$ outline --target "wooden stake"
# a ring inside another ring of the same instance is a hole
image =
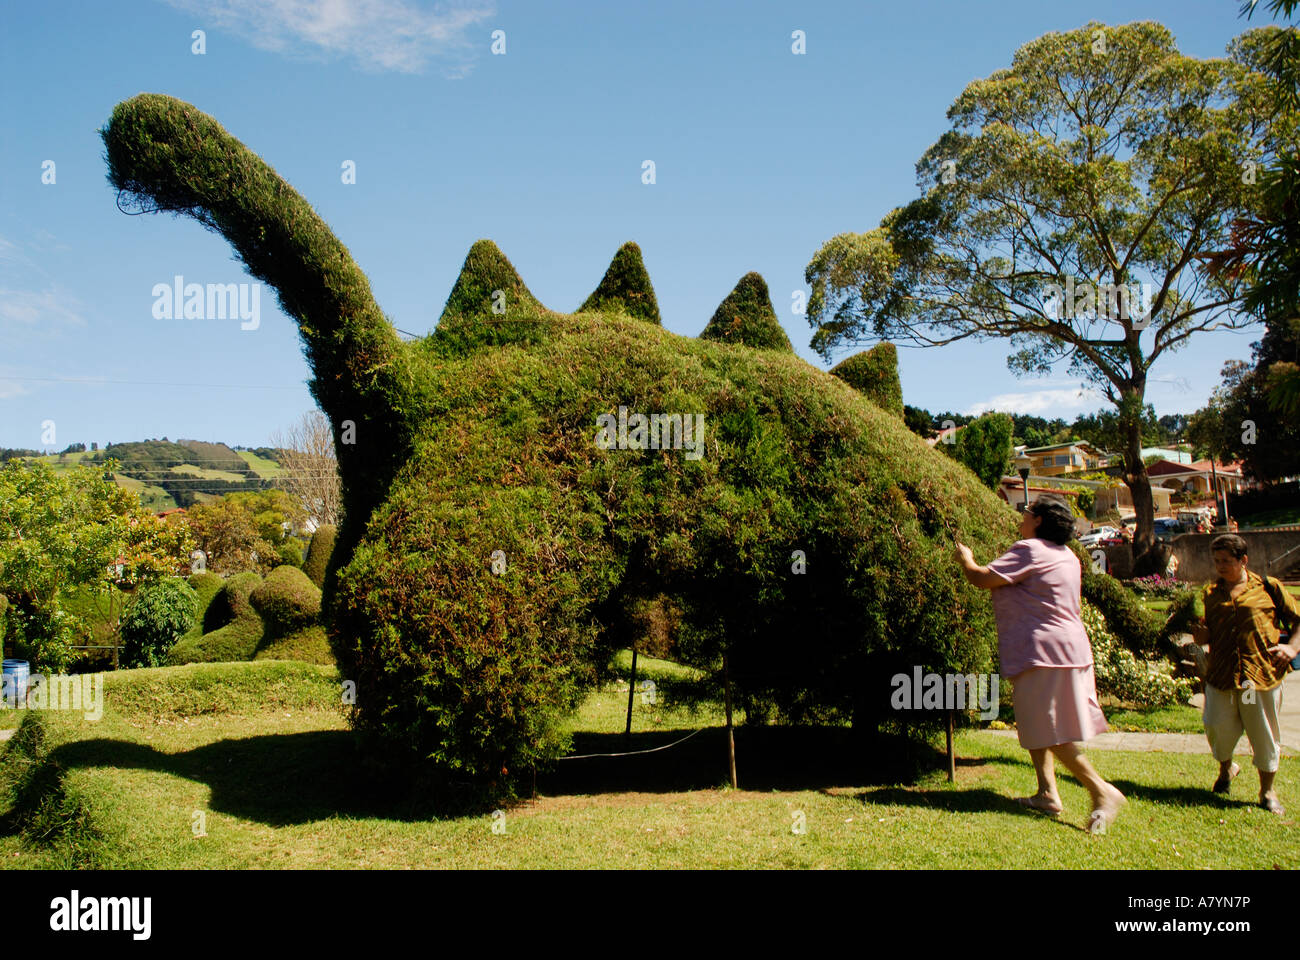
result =
[[[955,711],[949,709],[948,714],[946,744],[947,742],[948,782],[955,782],[955,764],[954,741],[955,719]]]
[[[636,682],[637,660],[637,649],[634,643],[632,649],[632,660],[631,675],[625,734],[625,741],[630,743],[632,720]]]
[[[738,784],[736,767],[733,725],[731,688],[729,676],[729,662],[727,654],[724,650],[724,690],[728,747],[729,768],[731,785],[733,789],[738,789]]]

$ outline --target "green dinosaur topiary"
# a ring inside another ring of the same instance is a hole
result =
[[[505,258],[486,240],[474,244],[434,334],[402,345],[372,298],[365,277],[309,205],[262,161],[200,110],[170,97],[141,95],[117,106],[104,132],[111,183],[144,208],[186,213],[223,233],[254,275],[276,286],[284,311],[298,322],[313,371],[312,392],[334,426],[346,510],[325,583],[325,613],[342,677],[357,684],[353,724],[376,743],[458,775],[502,781],[554,758],[567,748],[566,714],[599,678],[616,642],[608,625],[639,601],[665,595],[678,611],[676,656],[718,675],[725,652],[739,702],[752,713],[803,722],[849,718],[869,729],[892,718],[890,677],[900,671],[977,672],[992,669],[996,643],[989,598],[965,582],[951,556],[955,533],[982,557],[996,556],[1015,539],[1015,514],[962,467],[930,449],[895,417],[792,354],[760,276],[744,277],[700,340],[678,336],[619,307],[562,316],[536,302]]]

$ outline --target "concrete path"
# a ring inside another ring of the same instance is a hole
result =
[[[1146,752],[1209,753],[1208,743],[1203,733],[1190,734],[1170,733],[1114,732],[1100,735],[1085,743],[1088,750],[1120,750]],[[1289,755],[1300,755],[1300,672],[1291,671],[1284,682],[1283,701],[1279,719],[1284,750]],[[1251,755],[1249,740],[1243,735],[1237,751],[1244,755]],[[1016,730],[1001,731],[985,731],[994,735],[1016,737]],[[1190,703],[1199,709],[1203,704],[1203,696],[1197,693]]]

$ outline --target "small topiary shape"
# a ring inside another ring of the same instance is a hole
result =
[[[323,589],[329,562],[334,549],[337,531],[333,525],[322,525],[313,534],[303,566],[303,571],[317,587]]]
[[[597,288],[579,308],[579,312],[592,311],[600,312],[621,310],[635,318],[662,325],[661,318],[655,295],[639,246],[633,242],[627,242],[620,247]]]
[[[490,319],[494,317],[508,317],[513,309],[522,309],[531,314],[544,308],[530,292],[509,260],[491,240],[479,239],[471,246],[439,320],[439,326],[468,318]]]
[[[289,565],[283,565],[273,569],[264,582],[249,595],[250,602],[265,624],[267,637],[281,636],[313,624],[319,619],[321,607],[321,591],[301,570]]]
[[[758,273],[751,272],[743,276],[730,293],[722,302],[700,335],[701,339],[717,341],[733,345],[741,345],[756,349],[773,349],[793,353],[793,348],[774,311],[766,283]]]
[[[852,355],[830,370],[830,374],[843,380],[863,394],[883,409],[899,417],[903,416],[904,408],[897,359],[897,351],[893,343],[883,342],[866,351]]]
[[[167,664],[176,665],[198,662],[226,662],[251,660],[265,632],[263,621],[250,602],[250,595],[262,584],[262,579],[256,572],[243,572],[229,579],[208,608],[204,625],[219,624],[196,638],[188,635],[172,648],[167,657]]]

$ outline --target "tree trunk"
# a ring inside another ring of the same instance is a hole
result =
[[[1157,550],[1154,532],[1154,505],[1149,476],[1142,459],[1141,412],[1141,393],[1137,391],[1132,407],[1137,413],[1127,417],[1121,407],[1121,428],[1125,435],[1124,464],[1124,481],[1129,488],[1137,519],[1132,547],[1134,558],[1133,576],[1145,576],[1154,573],[1163,573],[1163,551]]]

